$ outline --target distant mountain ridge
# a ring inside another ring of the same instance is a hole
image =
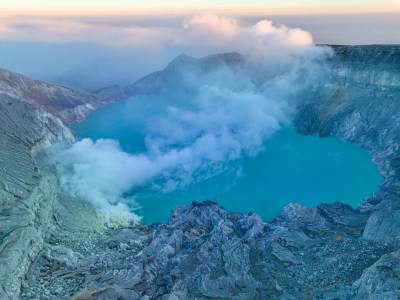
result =
[[[195,72],[197,76],[201,76],[219,68],[225,66],[230,68],[234,68],[245,63],[245,56],[236,52],[232,52],[230,53],[222,53],[211,55],[198,59],[182,54],[178,56],[167,65],[163,70],[154,72],[140,79],[135,82],[124,87],[124,92],[126,96],[132,96],[146,94],[155,94],[166,93],[174,91],[183,91],[186,87],[183,83],[185,82],[184,73],[191,72]]]
[[[56,84],[48,83],[32,79],[23,75],[19,74],[0,68],[0,92],[14,98],[18,98],[24,101],[34,105],[58,117],[66,124],[82,121],[93,111],[103,106],[119,100],[124,97],[114,88],[111,94],[109,88],[103,89],[96,94],[81,90]]]
[[[144,94],[158,94],[181,88],[184,88],[181,84],[184,78],[178,79],[181,74],[180,70],[193,70],[205,74],[215,69],[224,65],[232,67],[244,63],[244,56],[236,52],[231,53],[215,54],[198,59],[182,54],[178,56],[162,70],[151,73],[135,82],[124,87],[118,85],[114,85],[91,92],[58,84],[49,83],[33,79],[23,75],[4,69],[0,68],[0,92],[14,98],[18,98],[39,108],[61,119],[64,124],[68,125],[72,123],[83,121],[92,112],[104,106],[128,97]]]

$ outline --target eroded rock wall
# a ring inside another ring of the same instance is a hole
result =
[[[32,157],[35,151],[43,145],[58,141],[71,142],[75,141],[69,130],[62,125],[61,121],[49,114],[43,112],[29,104],[0,93],[0,209],[0,286],[3,293],[13,300],[18,295],[21,281],[29,267],[31,262],[42,248],[45,236],[49,230],[55,200],[57,196],[57,189],[48,177],[42,174]]]

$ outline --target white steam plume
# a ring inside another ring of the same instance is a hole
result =
[[[181,70],[184,80],[181,84],[191,88],[183,94],[178,95],[176,100],[158,102],[162,107],[156,115],[150,108],[146,113],[150,116],[141,124],[145,136],[146,150],[140,154],[125,153],[116,141],[85,139],[62,151],[54,149],[50,151],[50,163],[57,165],[59,182],[62,188],[71,194],[89,201],[101,213],[112,217],[120,215],[135,221],[140,218],[129,212],[135,199],[123,197],[134,188],[153,183],[153,187],[167,192],[223,172],[232,161],[236,161],[244,157],[257,155],[262,149],[263,142],[275,132],[284,123],[289,122],[302,93],[313,86],[324,71],[324,59],[330,54],[327,50],[312,45],[309,34],[297,29],[293,30],[285,27],[275,28],[266,20],[250,28],[243,29],[232,19],[225,20],[214,16],[193,18],[186,26],[204,26],[196,35],[201,35],[205,31],[218,25],[220,34],[227,39],[234,39],[239,35],[237,40],[248,44],[255,43],[253,53],[246,58],[246,62],[238,67],[223,66],[201,76],[199,70]]]

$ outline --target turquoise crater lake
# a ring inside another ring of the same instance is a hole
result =
[[[371,155],[364,150],[354,145],[345,143],[337,138],[321,138],[313,136],[302,136],[297,134],[294,128],[286,127],[274,133],[270,138],[265,140],[263,150],[253,157],[244,156],[239,160],[229,161],[230,168],[211,177],[195,180],[191,184],[167,191],[153,188],[154,181],[133,188],[127,196],[134,197],[136,204],[132,206],[132,212],[143,217],[143,223],[167,222],[173,208],[178,205],[185,205],[194,200],[201,201],[206,199],[216,201],[228,211],[244,213],[254,212],[260,215],[263,220],[270,221],[281,213],[282,209],[290,203],[298,203],[307,207],[315,207],[320,203],[331,203],[337,201],[354,206],[363,203],[363,199],[370,196],[379,189],[379,184],[383,181],[371,159]],[[107,106],[93,113],[83,122],[71,125],[71,129],[76,131],[80,140],[84,138],[99,139],[113,139],[119,141],[124,151],[133,154],[140,154],[146,152],[146,137],[144,131],[144,124],[148,124],[149,120],[162,116],[166,99],[165,96],[141,96],[129,98]]]

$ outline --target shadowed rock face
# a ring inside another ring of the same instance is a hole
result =
[[[314,210],[290,203],[272,223],[265,223],[255,214],[228,213],[216,204],[208,201],[175,208],[168,223],[115,230],[102,237],[97,227],[98,221],[89,206],[79,200],[60,194],[48,176],[40,174],[48,179],[36,179],[29,187],[49,185],[53,187],[40,189],[53,194],[40,198],[38,193],[22,188],[21,199],[3,192],[2,204],[12,200],[12,207],[29,198],[30,203],[45,203],[35,199],[52,199],[50,204],[35,204],[37,214],[44,217],[31,219],[32,206],[24,206],[26,223],[35,225],[23,227],[41,230],[32,250],[16,251],[25,268],[15,268],[18,280],[8,279],[1,267],[0,280],[3,295],[19,295],[19,283],[26,272],[20,294],[22,299],[61,299],[66,297],[92,295],[96,299],[353,299],[397,299],[400,295],[399,250],[399,147],[400,119],[399,90],[400,46],[365,46],[357,47],[335,46],[336,55],[331,61],[332,70],[330,78],[300,105],[296,123],[299,133],[326,136],[333,135],[360,146],[371,152],[381,173],[386,179],[379,192],[356,209],[340,203],[321,204]],[[202,62],[188,57],[180,57],[163,71],[151,74],[132,86],[131,94],[164,92],[168,87],[168,72],[179,72],[182,60],[194,65]],[[0,159],[9,160],[4,153],[26,144],[25,153],[38,143],[29,143],[30,136],[49,136],[48,129],[32,134],[8,128],[7,121],[2,123],[0,134],[10,139],[9,145],[1,151]],[[13,176],[29,183],[35,171],[31,156],[23,154],[21,160],[10,161],[10,167],[21,161],[27,177]],[[16,124],[43,121],[43,112],[29,106],[37,114],[24,120],[25,109],[16,109],[14,117]],[[13,220],[8,227],[18,223],[19,211],[4,210],[4,216]],[[12,167],[2,169],[3,182],[14,182],[5,175],[11,173]],[[15,231],[22,243],[14,245],[26,250],[23,234]],[[0,108],[9,115],[11,107],[6,100]],[[221,61],[225,64],[233,59],[222,54]],[[240,63],[240,55],[234,53],[234,64]],[[202,61],[218,61],[218,55]],[[2,251],[0,259],[7,258],[7,252]],[[20,105],[28,107],[26,103],[15,100]],[[0,190],[9,191],[4,183]],[[211,64],[205,63],[205,73]]]
[[[85,91],[54,84],[51,84],[31,79],[22,75],[17,74],[0,68],[0,91],[12,97],[21,99],[29,103],[41,108],[59,118],[66,124],[84,120],[89,113],[107,104],[111,103],[124,97],[118,87],[100,90],[95,95]]]

